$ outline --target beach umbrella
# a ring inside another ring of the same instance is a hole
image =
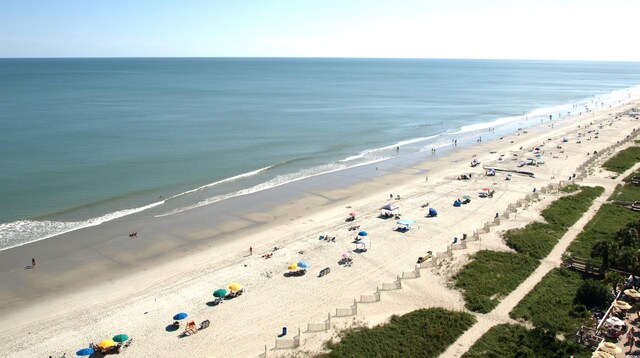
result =
[[[76,355],[79,356],[88,356],[94,353],[95,352],[94,349],[90,348],[84,348],[76,352]]]
[[[287,266],[289,267],[286,267],[290,270],[294,270],[298,268],[298,265],[294,263],[291,264]]]
[[[388,204],[384,206],[383,207],[382,209],[390,211],[393,211],[399,208],[399,206],[392,204]]]
[[[221,298],[226,296],[227,294],[227,290],[223,288],[219,288],[221,289],[218,289],[213,292],[213,296],[217,298]]]
[[[621,310],[627,310],[632,308],[632,306],[628,303],[624,301],[620,300],[615,300],[612,305],[617,308]]]
[[[464,201],[465,200],[469,200],[472,198],[470,196],[466,195],[462,197]]]
[[[415,220],[407,219],[403,219],[399,221],[398,220],[397,225],[405,226],[408,227],[414,224],[415,224]]]
[[[626,289],[625,291],[624,289],[624,294],[630,297],[635,298],[640,298],[640,292],[634,289]]]
[[[173,319],[176,320],[181,320],[189,316],[188,315],[188,314],[184,312],[180,312],[182,313],[179,313],[173,316]]]
[[[598,349],[599,350],[607,353],[614,354],[618,354],[622,352],[622,349],[615,344],[616,343],[608,342],[603,342],[599,344]]]
[[[490,191],[493,189],[489,188],[484,188],[481,190],[486,191]]]
[[[365,231],[361,231],[357,234],[360,236],[367,236],[368,234],[369,233]]]
[[[608,353],[601,351],[597,351],[592,354],[591,358],[615,358],[614,356]]]
[[[625,325],[625,322],[622,320],[614,316],[610,316],[612,317],[607,318],[605,322],[607,325],[612,326],[621,326]]]
[[[114,341],[120,343],[127,341],[129,338],[130,337],[126,334],[117,334],[119,335],[115,335],[112,339]]]
[[[116,343],[115,341],[111,339],[106,339],[108,340],[104,340],[98,343],[97,346],[101,348],[106,348],[111,347],[115,345],[116,345]]]
[[[354,217],[356,216],[356,213],[355,212],[351,212],[350,211],[349,216]]]
[[[242,285],[236,282],[235,282],[228,284],[228,288],[232,291],[240,291],[242,289]]]
[[[344,252],[346,253],[342,253],[341,257],[344,259],[346,259],[351,258],[352,254],[351,256],[351,252]]]
[[[300,268],[304,269],[308,269],[310,266],[310,264],[306,261],[301,261],[297,263],[297,266]]]

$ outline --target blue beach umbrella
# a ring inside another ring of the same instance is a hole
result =
[[[357,234],[360,236],[367,236],[368,234],[369,233],[365,231],[361,231]]]
[[[181,320],[189,316],[187,315],[189,314],[182,312],[180,313],[179,313],[173,316],[173,319],[176,320]]]
[[[95,352],[94,349],[90,348],[84,348],[76,352],[76,355],[81,356],[88,356],[94,353]]]
[[[304,269],[308,269],[310,266],[310,264],[306,261],[301,261],[297,263],[297,266],[300,268]]]

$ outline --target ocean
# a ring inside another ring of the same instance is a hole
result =
[[[223,200],[328,173],[446,147],[455,139],[462,145],[472,145],[481,135],[484,141],[552,119],[561,120],[599,106],[616,105],[628,97],[630,89],[640,85],[640,63],[474,60],[224,58],[100,58],[91,59],[0,59],[0,250],[119,218],[168,215],[203,205],[225,205]]]

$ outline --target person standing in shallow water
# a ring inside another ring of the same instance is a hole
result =
[[[31,267],[34,268],[35,268],[36,264],[36,262],[35,258],[32,258],[32,263]]]

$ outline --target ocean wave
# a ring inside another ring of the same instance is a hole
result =
[[[375,163],[390,159],[390,157],[384,157],[348,166],[340,163],[333,163],[322,165],[288,174],[279,175],[272,179],[248,188],[225,194],[214,196],[200,201],[196,204],[172,210],[162,214],[157,215],[154,217],[163,217],[187,211],[215,203],[232,198],[246,195],[277,187],[301,180],[330,173]]]
[[[365,158],[370,155],[375,153],[389,150],[404,146],[434,139],[439,135],[433,135],[431,136],[414,138],[407,140],[397,142],[397,143],[381,147],[370,149],[365,150],[356,155],[350,156],[346,158],[339,160],[340,163],[343,163]],[[376,158],[384,160],[388,158]]]
[[[49,221],[23,220],[7,223],[0,224],[0,251],[38,241],[46,239],[83,228],[94,226],[155,207],[164,204],[166,201],[160,201],[145,206],[112,212],[99,217],[89,219],[84,221],[68,222]]]
[[[256,175],[270,169],[282,164],[275,164],[277,165],[272,165],[265,167],[249,172],[238,175],[224,179],[190,190],[174,195],[165,200],[169,200],[173,199],[209,188],[225,183],[232,182],[244,178]]]

